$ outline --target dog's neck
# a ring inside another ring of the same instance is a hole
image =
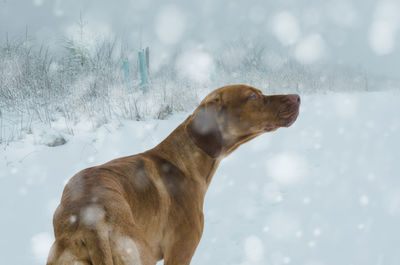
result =
[[[202,150],[191,138],[188,133],[186,126],[186,122],[184,122],[174,130],[167,138],[154,148],[158,152],[167,160],[183,171],[187,177],[191,178],[197,182],[202,183],[204,186],[206,191],[217,168],[221,158],[215,157],[217,158],[212,157]]]

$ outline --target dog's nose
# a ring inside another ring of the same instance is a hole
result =
[[[300,104],[300,96],[296,94],[289,94],[291,95],[287,95],[287,98],[292,102],[296,104]]]

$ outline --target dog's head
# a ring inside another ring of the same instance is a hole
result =
[[[188,133],[195,143],[208,154],[213,157],[229,154],[240,145],[265,132],[273,131],[281,127],[288,127],[293,124],[297,117],[299,112],[300,98],[298,95],[275,95],[271,96],[263,95],[260,90],[246,85],[234,85],[219,88],[208,95],[201,103],[189,119],[187,125]]]

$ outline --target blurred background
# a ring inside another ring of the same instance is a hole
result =
[[[400,77],[400,3],[396,0],[297,1],[291,0],[277,1],[174,1],[122,0],[117,3],[107,1],[17,0],[1,0],[0,5],[0,78],[0,88],[1,106],[15,114],[21,119],[20,125],[30,118],[32,111],[43,121],[50,123],[56,113],[62,113],[66,120],[75,121],[82,112],[97,117],[95,123],[103,123],[115,118],[129,119],[164,118],[176,111],[183,111],[194,107],[210,89],[231,83],[248,83],[270,93],[294,91],[305,93],[321,91],[373,91],[398,88]],[[0,139],[13,138],[4,132]],[[180,93],[180,100],[173,100],[175,93]],[[143,96],[140,92],[149,92],[151,96]]]
[[[24,36],[26,32],[39,43],[51,44],[52,49],[60,49],[65,38],[83,39],[90,46],[96,45],[98,39],[119,39],[134,47],[149,46],[155,54],[152,58],[155,71],[175,51],[184,51],[188,49],[200,49],[206,52],[222,51],[233,42],[241,41],[246,45],[261,45],[265,47],[265,52],[276,59],[294,58],[302,63],[327,63],[353,66],[372,73],[392,77],[400,77],[400,47],[399,43],[400,13],[399,0],[358,0],[318,1],[314,0],[304,1],[287,0],[279,1],[236,1],[220,0],[190,1],[122,0],[117,3],[101,0],[97,1],[27,0],[2,0],[0,4],[0,35],[3,42],[7,35],[10,40]],[[84,25],[84,36],[80,36],[79,24],[81,19]]]

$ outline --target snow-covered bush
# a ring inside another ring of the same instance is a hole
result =
[[[384,83],[388,88],[387,80],[371,76],[361,70],[327,65],[303,65],[297,61],[271,51],[263,40],[231,42],[211,51],[202,48],[191,50],[186,50],[179,46],[157,67],[151,70],[149,92],[144,95],[140,89],[137,62],[137,48],[132,48],[119,39],[101,39],[88,45],[83,39],[65,38],[59,47],[48,47],[38,44],[32,39],[26,37],[21,40],[6,41],[0,45],[0,142],[7,142],[31,132],[33,123],[39,122],[51,128],[53,123],[61,118],[65,121],[68,133],[73,134],[73,125],[84,119],[90,121],[91,126],[95,127],[113,120],[129,119],[140,120],[152,118],[163,119],[174,112],[192,110],[208,92],[217,87],[233,83],[246,83],[262,89],[266,93],[312,93],[318,91],[343,90],[349,91],[362,90],[377,90]],[[122,63],[126,59],[130,61],[131,88],[126,84]]]

